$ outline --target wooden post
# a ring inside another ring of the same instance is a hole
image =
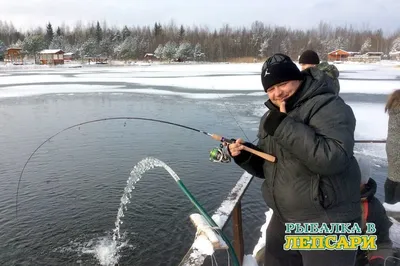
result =
[[[244,252],[244,244],[242,226],[242,216],[241,205],[241,201],[238,201],[233,211],[233,226],[234,242],[234,246],[235,252],[238,258],[240,264],[241,266],[243,262]]]

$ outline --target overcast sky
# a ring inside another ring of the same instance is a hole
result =
[[[304,29],[316,26],[321,20],[340,25],[351,24],[357,28],[362,28],[367,26],[372,29],[381,27],[385,33],[391,32],[400,28],[400,0],[260,0],[114,0],[16,0],[12,1],[2,1],[0,9],[1,14],[0,19],[13,22],[16,27],[23,30],[38,26],[44,26],[49,20],[55,28],[63,22],[73,26],[79,19],[83,22],[100,20],[99,21],[107,20],[108,25],[153,25],[157,20],[163,24],[173,19],[176,24],[193,25],[206,25],[212,28],[218,28],[226,22],[233,26],[248,26],[256,20],[275,25]]]

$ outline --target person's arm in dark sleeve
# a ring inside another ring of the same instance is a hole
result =
[[[235,163],[247,172],[252,175],[261,178],[265,179],[264,175],[263,166],[265,160],[262,158],[247,151],[242,150],[240,154],[238,156],[232,157],[229,150],[229,145],[227,148],[229,154],[233,159]],[[255,145],[249,142],[245,142],[243,145],[248,146],[246,147],[252,148],[259,151],[263,151],[259,148],[260,140],[257,145]]]

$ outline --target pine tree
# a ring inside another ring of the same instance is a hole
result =
[[[122,40],[124,41],[127,37],[131,35],[131,33],[127,26],[125,25],[122,31]]]
[[[162,33],[162,28],[161,24],[156,22],[154,28],[154,36],[156,36],[156,37],[161,35]]]
[[[96,40],[98,44],[101,42],[103,34],[102,31],[101,27],[99,22],[97,20],[96,31]]]
[[[53,39],[54,34],[53,31],[51,23],[49,22],[46,29],[45,41],[46,47],[48,47]]]
[[[182,41],[185,37],[185,30],[183,25],[181,25],[179,33],[179,40]]]

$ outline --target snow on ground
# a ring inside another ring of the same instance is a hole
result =
[[[59,68],[44,70],[36,70],[32,71],[18,72],[19,75],[3,75],[12,73],[12,71],[1,73],[0,84],[4,86],[9,85],[44,83],[91,83],[93,82],[113,85],[117,82],[132,83],[148,86],[166,86],[186,89],[211,90],[238,90],[264,93],[258,74],[262,64],[258,63],[252,64],[210,64],[188,65],[162,65],[115,67],[88,67],[73,69],[69,68],[65,69]],[[384,66],[372,64],[341,64],[337,67],[342,71],[350,71],[351,73],[344,72],[340,74],[344,79],[340,80],[341,92],[348,93],[390,94],[394,89],[400,88],[400,68],[396,68],[392,66]],[[348,80],[349,77],[363,79],[363,80]],[[389,80],[364,80],[366,79],[382,79],[382,77]],[[41,75],[20,75],[24,73],[35,74]],[[102,93],[105,88],[101,86]],[[115,87],[110,87],[111,91]],[[146,91],[141,91],[141,93],[146,93]]]
[[[192,99],[212,99],[230,97],[244,95],[251,95],[253,94],[235,93],[224,94],[210,93],[184,93],[150,88],[146,89],[128,89],[123,86],[105,85],[67,84],[55,84],[44,85],[31,85],[11,86],[3,88],[0,88],[0,98],[6,98],[28,96],[35,96],[49,94],[68,94],[72,95],[82,93],[100,93],[111,92],[112,94],[121,93],[138,93],[145,94],[166,95],[179,96]]]

